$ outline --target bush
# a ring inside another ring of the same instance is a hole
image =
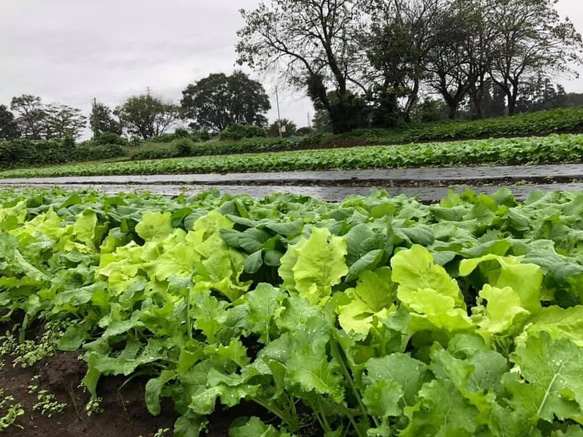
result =
[[[96,145],[117,145],[124,146],[128,145],[128,140],[114,133],[110,132],[104,132],[94,138],[93,141]]]
[[[206,129],[202,129],[197,133],[197,137],[203,142],[209,141],[212,137],[208,130]]]
[[[191,156],[193,148],[196,144],[189,138],[179,138],[173,142],[174,148],[178,156]]]
[[[174,131],[174,135],[173,133],[175,139],[186,138],[191,138],[191,134],[190,133],[187,129],[182,128],[178,128]]]
[[[172,142],[175,138],[174,134],[166,133],[161,135],[154,137],[148,139],[147,142],[158,143],[168,143]]]
[[[240,124],[235,124],[230,126],[222,132],[220,134],[220,140],[240,140],[244,138],[254,138],[267,137],[267,131],[264,127],[248,125]]]
[[[116,144],[108,144],[104,145],[84,145],[76,147],[73,151],[69,161],[73,162],[94,161],[119,157],[124,156],[125,150],[123,146]]]
[[[12,141],[0,142],[0,168],[15,168],[27,166],[40,166],[65,163],[106,159],[114,158],[124,156],[125,150],[123,146],[114,144],[102,145],[97,145],[91,140],[75,147],[75,142],[67,139],[63,141],[52,140],[48,141],[33,141],[25,139],[18,139]]]

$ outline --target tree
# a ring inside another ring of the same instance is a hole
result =
[[[332,128],[329,113],[324,110],[317,110],[312,120],[313,129],[317,132],[328,133],[332,132]]]
[[[514,116],[521,86],[527,77],[560,72],[567,72],[569,63],[581,63],[580,53],[582,45],[582,38],[568,19],[562,20],[555,7],[559,0],[497,0],[491,12],[491,21],[496,27],[497,38],[495,42],[494,51],[497,55],[493,60],[490,73],[492,78],[506,94],[509,115]]]
[[[14,115],[10,112],[6,106],[0,104],[0,140],[11,140],[20,137],[20,131],[16,122]]]
[[[516,113],[531,112],[561,108],[569,107],[569,99],[563,87],[560,85],[555,86],[548,77],[539,76],[528,82],[523,85],[521,94],[518,99],[516,105]]]
[[[306,136],[310,135],[314,133],[314,129],[310,127],[301,127],[296,130],[296,135],[299,136]]]
[[[119,136],[123,134],[123,129],[121,123],[113,117],[111,109],[105,105],[96,101],[94,101],[89,119],[91,129],[95,138],[96,138],[105,133],[113,133]]]
[[[473,114],[473,118],[480,119],[484,118],[484,101],[489,83],[489,75],[494,57],[498,54],[494,50],[494,43],[497,37],[497,28],[491,20],[494,15],[492,11],[497,0],[482,0],[478,2],[474,0],[454,0],[457,19],[465,29],[464,35],[461,45],[466,57],[468,81],[467,93],[470,100],[470,107]]]
[[[190,126],[195,130],[207,129],[213,132],[220,132],[234,124],[241,124],[263,126],[267,124],[265,114],[271,107],[268,97],[261,83],[251,79],[244,73],[236,70],[232,75],[228,76],[224,74],[213,74],[193,84],[188,85],[183,92],[182,107],[187,118],[193,120]]]
[[[428,56],[435,42],[435,24],[446,0],[397,0],[388,2],[384,0],[374,0],[369,3],[370,25],[368,31],[362,32],[360,43],[365,49],[372,71],[365,73],[366,80],[372,82],[372,91],[376,91],[376,103],[380,108],[388,104],[389,111],[399,104],[399,100],[406,99],[402,111],[406,120],[417,101],[422,83],[427,73]]]
[[[23,96],[13,98],[11,102],[11,110],[17,113],[16,121],[23,136],[28,139],[35,140],[39,140],[43,138],[45,127],[45,121],[47,114],[40,97],[29,95],[21,95]]]
[[[62,140],[66,138],[78,138],[82,129],[86,128],[86,117],[82,115],[81,110],[64,105],[57,105],[53,104],[46,106],[45,111],[46,115],[44,121],[44,128],[45,132],[44,137],[47,139],[58,139]]]
[[[362,59],[361,49],[356,36],[361,29],[363,12],[358,1],[350,0],[273,0],[268,4],[262,1],[254,11],[241,11],[245,25],[237,34],[239,39],[237,46],[238,63],[265,71],[277,71],[292,86],[305,90],[313,102],[316,110],[326,110],[330,116],[334,132],[339,133],[348,131],[358,126],[362,119],[361,113],[365,107],[355,90],[365,87],[359,82],[359,66]],[[336,98],[333,102],[329,97],[328,91],[334,92]]]
[[[430,76],[429,85],[442,96],[448,108],[448,118],[454,119],[461,103],[466,98],[470,88],[471,76],[469,62],[469,56],[464,46],[464,41],[468,38],[471,31],[468,27],[461,25],[465,18],[463,12],[456,8],[457,4],[453,3],[444,8],[436,19],[436,24],[435,42],[429,54],[428,72]]]
[[[284,118],[275,122],[269,126],[268,131],[268,137],[280,137],[280,126],[283,128],[282,137],[289,137],[297,134],[297,127],[295,123],[289,120]]]
[[[149,95],[132,96],[122,105],[117,108],[115,112],[123,125],[131,135],[135,135],[145,139],[147,139],[161,135],[167,131],[173,124],[181,118],[181,111],[179,107],[163,100]]]

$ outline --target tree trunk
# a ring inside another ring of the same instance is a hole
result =
[[[484,118],[483,109],[483,102],[482,104],[483,97],[481,94],[477,94],[473,96],[472,97],[472,101],[476,112],[475,115],[475,119],[482,119]]]
[[[455,117],[457,113],[457,103],[449,102],[447,103],[448,109],[448,118],[451,120],[455,119]]]
[[[514,82],[513,80],[512,85],[512,89],[507,93],[508,97],[508,116],[513,117],[516,113],[516,102],[518,99],[518,81]]]
[[[516,112],[516,108],[517,96],[514,92],[513,94],[508,95],[508,116],[514,116]]]

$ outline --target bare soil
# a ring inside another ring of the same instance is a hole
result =
[[[0,436],[25,437],[152,437],[161,429],[172,429],[178,416],[169,401],[162,399],[162,413],[157,417],[152,416],[147,410],[144,398],[146,379],[142,378],[106,377],[101,378],[98,387],[98,395],[103,398],[101,405],[103,413],[94,413],[88,416],[85,407],[91,396],[80,386],[87,369],[86,363],[80,359],[84,351],[76,352],[60,352],[28,368],[13,365],[13,357],[2,357],[4,365],[0,367],[0,387],[6,396],[11,394],[24,410],[25,414],[17,419],[16,424],[1,432]],[[267,420],[271,419],[262,408],[254,404],[243,404],[236,408],[225,410],[218,408],[216,413],[211,417],[207,436],[212,437],[227,437],[229,428],[234,420],[239,417],[259,416]],[[67,403],[63,413],[53,414],[50,418],[32,409],[38,402],[38,390],[47,390],[54,395],[58,403]],[[42,327],[33,327],[28,334],[35,337],[42,333]],[[33,384],[39,387],[37,391],[29,394],[29,387]],[[0,332],[5,333],[8,325],[0,323]],[[171,431],[164,433],[164,437],[169,437],[174,434]]]

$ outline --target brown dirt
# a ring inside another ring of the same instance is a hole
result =
[[[79,386],[86,370],[86,364],[78,358],[81,353],[75,352],[59,354],[29,368],[24,369],[19,366],[13,367],[10,359],[5,359],[5,366],[0,369],[0,379],[5,395],[13,395],[25,411],[25,415],[18,418],[17,423],[22,429],[12,426],[3,433],[12,437],[74,437],[78,436],[93,437],[151,437],[161,428],[172,428],[177,415],[170,409],[158,417],[151,416],[144,405],[144,381],[134,380],[122,387],[125,379],[117,378],[103,378],[99,386],[99,392],[103,399],[102,407],[105,413],[87,416],[84,408],[90,396]],[[39,375],[39,380],[35,383],[39,388],[48,390],[55,395],[57,401],[67,403],[64,411],[49,418],[33,410],[33,405],[38,402],[36,393],[29,393],[28,387],[34,375]]]
[[[103,399],[101,406],[104,412],[87,416],[85,407],[90,397],[83,388],[78,388],[86,371],[86,363],[79,359],[82,351],[60,353],[34,365],[32,368],[13,367],[11,357],[3,357],[4,366],[0,368],[0,386],[6,395],[12,395],[25,411],[24,415],[19,417],[16,423],[21,427],[12,426],[0,434],[2,436],[21,437],[153,437],[158,430],[164,428],[173,429],[173,424],[178,417],[170,402],[162,402],[162,414],[156,418],[150,415],[145,405],[144,394],[146,380],[142,378],[135,378],[126,383],[126,378],[110,377],[102,377],[98,387],[98,393]],[[273,419],[260,407],[255,404],[243,404],[237,408],[225,410],[218,408],[216,413],[211,417],[207,437],[226,437],[233,420],[239,417],[259,416],[266,420]],[[49,390],[56,398],[58,402],[68,404],[63,412],[55,414],[50,418],[33,409],[33,405],[38,402],[37,393],[28,393],[32,378],[38,374],[38,381],[33,382],[41,389]],[[163,435],[169,437],[173,435],[171,431]]]

